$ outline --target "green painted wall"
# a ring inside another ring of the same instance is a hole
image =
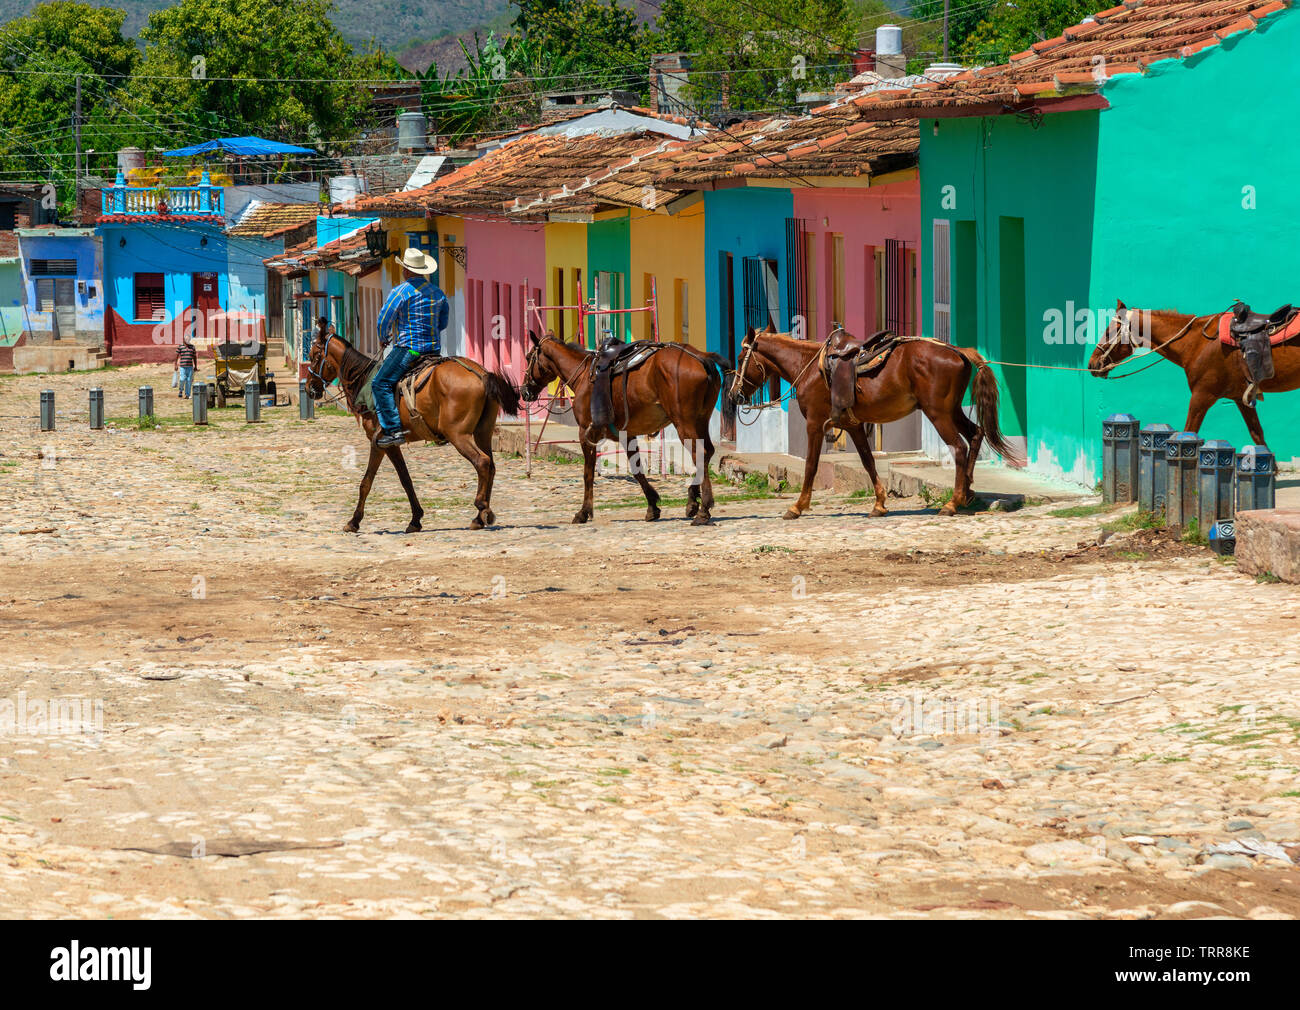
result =
[[[598,272],[608,272],[622,275],[620,294],[617,307],[629,308],[629,286],[631,282],[630,217],[625,213],[617,217],[593,222],[587,226],[587,266],[585,284],[588,299],[595,297],[595,280]],[[612,318],[612,328],[615,336],[625,339],[629,337],[629,317],[625,314]],[[607,325],[605,321],[593,319],[588,324],[588,341],[599,341],[596,325],[600,321],[602,330]]]
[[[0,347],[14,346],[23,331],[24,303],[21,262],[16,257],[0,259]]]
[[[1266,310],[1300,299],[1300,184],[1287,140],[1236,152],[1227,136],[1288,138],[1300,135],[1300,104],[1251,86],[1262,67],[1283,65],[1300,47],[1300,13],[1288,10],[1266,21],[1264,29],[1239,35],[1190,59],[1165,61],[1144,76],[1120,75],[1103,89],[1110,109],[1049,114],[1037,124],[1015,116],[937,120],[921,123],[923,251],[923,332],[933,334],[933,221],[952,221],[953,339],[996,359],[1083,368],[1093,345],[1053,341],[1048,314],[1091,309],[1094,320],[1121,298],[1131,307],[1175,309],[1195,314],[1223,310],[1238,296]],[[1082,371],[995,367],[1004,393],[1004,429],[1025,436],[1032,469],[1092,485],[1100,476],[1101,420],[1119,410],[1181,428],[1189,397],[1184,373],[1163,361],[1131,379],[1098,380]],[[1283,461],[1300,455],[1300,427],[1287,422],[1300,406],[1300,395],[1266,397],[1259,410],[1272,448]],[[1244,445],[1248,437],[1234,405],[1222,402],[1211,411],[1200,434]],[[1004,274],[1015,271],[1022,220],[1025,283],[1024,327],[1017,326],[1012,305],[1016,287]]]
[[[933,277],[934,221],[949,221],[952,270],[952,336],[955,343],[978,347],[989,360],[1056,365],[1076,363],[1078,348],[1049,344],[1043,339],[1042,320],[1054,307],[1064,313],[1067,301],[1086,306],[1090,281],[1098,113],[1084,112],[1044,117],[1038,124],[1014,116],[938,120],[921,122],[922,255],[922,332],[934,334]],[[1002,391],[1001,421],[1005,434],[1027,438],[1028,450],[1046,469],[1067,471],[1082,448],[1083,392],[1080,374],[993,365]],[[1046,459],[1042,447],[1067,453],[1071,463],[1061,467]]]

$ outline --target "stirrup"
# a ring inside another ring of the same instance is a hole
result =
[[[1258,392],[1258,386],[1256,382],[1250,381],[1243,394],[1242,399],[1243,404],[1248,407],[1252,406],[1260,396]]]
[[[406,440],[404,431],[400,429],[395,432],[381,431],[375,440],[375,446],[379,448],[384,448],[404,444]]]

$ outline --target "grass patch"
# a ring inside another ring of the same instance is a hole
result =
[[[1091,516],[1110,511],[1115,506],[1104,503],[1095,503],[1097,504],[1073,506],[1054,510],[1048,513],[1049,516],[1059,518],[1077,518]]]
[[[1186,525],[1182,534],[1180,540],[1185,543],[1204,546],[1208,546],[1208,538],[1201,529],[1198,519],[1192,517]]]
[[[794,553],[793,549],[785,546],[763,544],[753,548],[752,553],[760,554],[781,552],[782,553]]]
[[[1255,580],[1257,584],[1275,584],[1284,581],[1270,570],[1267,570],[1256,575]]]
[[[1166,526],[1164,516],[1160,513],[1142,510],[1138,510],[1119,517],[1113,521],[1103,524],[1102,529],[1111,532],[1135,531],[1142,529],[1156,529]]]

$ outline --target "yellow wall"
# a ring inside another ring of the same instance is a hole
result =
[[[580,292],[575,289],[575,271],[580,272],[580,290],[584,288],[589,282],[587,267],[587,225],[582,223],[564,222],[549,222],[545,228],[545,255],[547,276],[543,285],[529,280],[533,287],[542,287],[544,303],[550,305],[560,304],[575,305],[580,299]],[[558,312],[543,313],[548,328],[554,329],[557,336],[569,341],[577,339],[577,311],[563,313],[562,328]],[[556,273],[563,270],[563,290],[558,292]],[[535,326],[535,320],[529,320],[529,330]]]
[[[461,290],[464,280],[464,270],[450,255],[440,256],[439,286],[449,299]],[[440,246],[456,245],[464,246],[466,242],[465,228],[463,219],[446,216],[437,216],[433,223],[439,236]],[[453,235],[456,241],[450,240]]]
[[[667,214],[636,210],[631,213],[631,273],[629,284],[633,304],[645,304],[648,293],[648,276],[653,276],[657,285],[659,331],[661,340],[676,341],[681,339],[680,313],[681,287],[685,284],[686,320],[690,345],[706,350],[705,204],[700,201],[676,214]],[[632,334],[639,338],[650,338],[649,319],[641,317]]]
[[[397,218],[383,217],[381,227],[388,232],[388,248],[396,253],[396,256],[386,258],[381,268],[386,282],[383,286],[386,291],[401,283],[402,273],[399,262],[400,257],[407,247],[407,232],[417,231],[422,232],[428,230],[432,223],[423,218]]]

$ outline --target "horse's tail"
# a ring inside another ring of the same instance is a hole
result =
[[[700,358],[716,366],[721,374],[722,389],[726,389],[735,370],[733,363],[725,356],[714,352],[702,351],[696,351]]]
[[[499,372],[489,372],[484,379],[489,396],[499,404],[503,412],[509,416],[515,416],[519,414],[521,405],[519,388],[506,376]]]
[[[953,346],[973,368],[971,383],[972,395],[976,409],[976,422],[983,431],[986,444],[1001,456],[1008,465],[1018,468],[1026,466],[1026,461],[1008,445],[999,425],[999,389],[995,375],[985,359],[975,349]]]

